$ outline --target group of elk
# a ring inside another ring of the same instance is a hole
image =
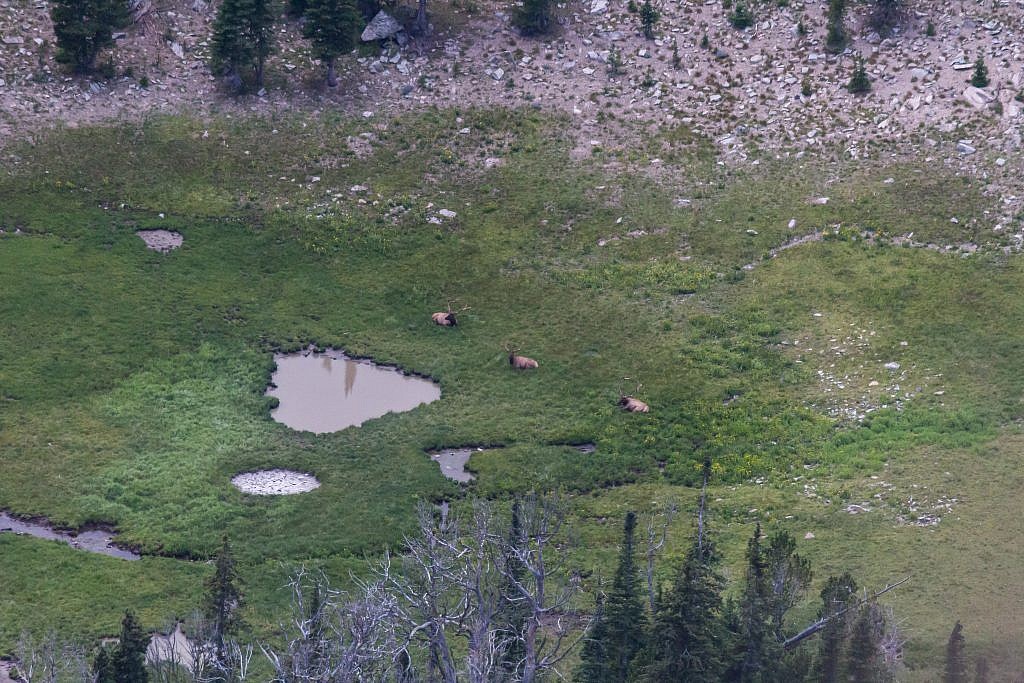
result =
[[[518,348],[514,348],[511,344],[506,343],[504,347],[508,355],[509,365],[514,369],[521,370],[538,369],[539,363],[534,359],[518,354]],[[633,396],[623,394],[620,387],[620,396],[618,404],[623,410],[630,412],[647,413],[650,409],[648,404]],[[450,302],[447,306],[447,311],[434,312],[430,318],[437,325],[445,327],[452,327],[457,326],[457,319]],[[639,393],[642,385],[638,384],[635,393]],[[469,309],[468,305],[459,310],[461,312]]]

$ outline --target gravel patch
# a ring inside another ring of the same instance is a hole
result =
[[[154,230],[142,230],[135,232],[145,243],[148,249],[166,253],[181,246],[183,242],[183,237],[180,233],[159,229]]]
[[[320,483],[313,475],[288,470],[276,469],[243,473],[235,476],[231,481],[234,486],[244,493],[255,495],[291,495],[308,492],[319,488]]]

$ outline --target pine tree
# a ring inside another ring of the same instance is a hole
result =
[[[604,683],[608,678],[607,655],[605,648],[605,640],[607,636],[604,621],[604,595],[598,595],[595,614],[591,622],[580,652],[580,663],[574,673],[573,680],[577,683]]]
[[[869,23],[880,35],[885,36],[889,35],[903,20],[904,12],[903,0],[873,0],[872,8],[869,19]]]
[[[640,589],[640,576],[635,560],[635,544],[636,514],[631,511],[626,514],[623,537],[618,565],[608,594],[604,612],[604,648],[607,665],[607,676],[605,680],[609,682],[626,681],[632,660],[643,644],[643,638],[645,634],[646,620]]]
[[[149,680],[145,664],[145,657],[150,638],[143,630],[135,615],[127,610],[122,620],[122,626],[118,645],[114,652],[113,661],[116,683],[145,683]]]
[[[128,24],[128,8],[125,0],[55,0],[50,14],[59,51],[57,55],[58,61],[72,65],[76,72],[87,73],[92,70],[97,55],[104,48],[113,44],[113,30]]]
[[[861,607],[851,627],[847,646],[845,680],[855,683],[881,683],[892,678],[884,661],[880,647],[880,643],[885,631],[885,621],[881,610],[875,602],[869,602]]]
[[[783,628],[786,613],[802,599],[812,578],[810,562],[796,553],[796,540],[787,532],[781,531],[771,536],[766,553],[766,562],[770,593],[770,615],[775,639],[781,641],[785,639]]]
[[[337,84],[335,69],[335,61],[337,57],[352,50],[356,46],[358,28],[362,20],[354,0],[308,0],[308,5],[305,11],[306,20],[303,29],[304,35],[311,40],[314,51],[327,67],[327,85],[334,88]]]
[[[507,641],[502,663],[502,667],[510,679],[515,679],[515,675],[525,656],[525,650],[522,638],[528,616],[527,606],[519,597],[519,592],[515,584],[523,582],[525,575],[525,566],[516,558],[512,549],[519,547],[522,542],[523,532],[521,517],[521,503],[517,498],[512,504],[510,525],[507,543],[508,548],[503,559],[506,567],[504,585],[502,590],[501,613],[498,620]]]
[[[871,91],[871,82],[866,70],[863,58],[858,55],[855,59],[855,64],[853,73],[847,87],[849,92],[855,94],[862,94]]]
[[[644,0],[639,13],[643,35],[650,40],[654,38],[654,29],[660,17],[660,13],[655,8],[650,0]]]
[[[233,89],[240,89],[242,85],[242,71],[251,67],[254,71],[254,82],[257,89],[262,88],[265,62],[273,48],[273,25],[276,8],[275,0],[224,0],[218,12],[213,29],[211,65],[214,70],[222,74]]]
[[[722,612],[723,579],[716,571],[718,557],[711,541],[695,539],[668,592],[660,598],[644,650],[637,656],[634,671],[636,680],[645,683],[670,683],[682,680],[694,683],[715,683],[721,680],[725,664],[722,655],[728,648]]]
[[[114,654],[111,647],[101,646],[98,651],[95,657],[92,669],[93,678],[95,683],[116,683],[117,679],[117,673],[114,664]]]
[[[970,82],[972,86],[979,88],[987,87],[990,83],[990,81],[987,68],[981,56],[979,56],[975,63],[975,68]]]
[[[541,35],[547,33],[550,27],[551,17],[551,12],[550,8],[551,0],[524,0],[521,6],[517,7],[513,15],[513,21],[523,34],[527,36]]]
[[[844,25],[845,7],[845,0],[829,0],[827,25],[826,46],[829,51],[836,53],[841,52],[846,47],[847,41],[847,35]]]
[[[819,619],[829,618],[818,637],[819,646],[812,674],[812,679],[824,683],[835,683],[840,680],[841,666],[841,658],[846,633],[847,615],[840,613],[847,609],[855,598],[857,584],[848,572],[839,577],[830,576],[821,591],[822,607],[818,614]]]
[[[968,679],[967,672],[967,663],[965,649],[965,639],[962,633],[962,625],[958,619],[949,637],[946,652],[945,667],[943,679],[944,683],[967,683]]]
[[[746,557],[747,561],[744,589],[736,608],[735,621],[738,653],[734,663],[736,680],[747,682],[771,680],[771,671],[781,655],[781,647],[774,635],[772,624],[772,604],[771,587],[767,561],[761,545],[761,528],[758,522],[753,536],[748,542]]]
[[[742,2],[737,2],[735,9],[729,16],[729,20],[733,27],[740,30],[746,29],[753,25],[754,21],[753,14],[747,5]]]
[[[204,614],[210,623],[216,658],[222,661],[224,653],[225,638],[236,630],[240,624],[239,609],[242,603],[242,596],[239,588],[240,580],[227,536],[222,537],[222,544],[215,558],[215,573],[205,581],[206,594],[204,600]]]

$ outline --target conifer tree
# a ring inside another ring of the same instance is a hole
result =
[[[513,15],[513,21],[523,34],[527,36],[541,35],[547,33],[550,27],[551,17],[550,0],[524,0],[521,6],[516,8]]]
[[[857,587],[856,582],[848,572],[839,577],[830,576],[821,591],[822,607],[818,614],[819,619],[832,618],[827,621],[818,637],[819,646],[812,673],[812,679],[824,683],[835,683],[840,680],[841,670],[841,658],[846,633],[847,614],[839,614],[849,607],[854,598]]]
[[[974,71],[970,82],[972,86],[979,88],[987,87],[990,83],[990,81],[987,68],[982,57],[980,55],[975,63]]]
[[[240,624],[239,610],[242,603],[242,596],[239,588],[240,580],[227,536],[222,537],[222,544],[215,558],[215,573],[205,581],[206,592],[204,603],[204,614],[210,623],[212,639],[217,660],[223,660],[226,637],[234,632]]]
[[[352,50],[356,46],[358,28],[362,20],[354,0],[308,0],[308,5],[305,11],[306,20],[303,29],[304,35],[311,40],[314,51],[327,67],[326,83],[330,87],[335,87],[337,83],[335,68],[335,61],[337,57]]]
[[[211,65],[215,71],[222,74],[233,89],[240,89],[242,85],[242,71],[251,68],[254,72],[254,82],[257,89],[262,88],[265,62],[273,48],[273,25],[276,8],[275,0],[224,0],[218,12],[213,29]]]
[[[783,630],[786,613],[802,599],[811,580],[812,574],[809,561],[796,553],[796,541],[788,532],[780,531],[771,536],[765,555],[770,594],[770,614],[774,638],[782,642],[785,638]]]
[[[968,679],[967,672],[967,663],[965,649],[965,639],[962,633],[962,625],[958,619],[951,633],[947,644],[944,675],[943,679],[944,683],[967,683]]]
[[[626,681],[632,660],[642,645],[645,633],[646,621],[640,589],[640,577],[635,558],[635,533],[637,520],[635,512],[629,511],[626,516],[623,537],[618,565],[608,594],[604,612],[604,652],[606,661],[608,682]]]
[[[602,683],[608,679],[607,658],[605,648],[605,640],[607,636],[604,621],[604,595],[598,595],[595,614],[590,624],[587,635],[584,639],[580,654],[580,663],[575,671],[573,680],[577,683]]]
[[[855,683],[881,683],[891,679],[890,673],[883,659],[880,643],[885,631],[885,620],[880,608],[873,600],[861,607],[851,627],[846,655],[846,669],[845,680]]]
[[[721,592],[724,584],[716,569],[718,558],[712,542],[705,538],[702,543],[695,539],[668,592],[659,599],[657,612],[653,620],[645,648],[637,657],[634,670],[636,680],[645,683],[669,683],[682,680],[694,683],[715,683],[721,680],[724,669],[723,652],[728,651],[727,636],[723,621]]]
[[[855,65],[853,73],[847,87],[848,91],[854,94],[860,94],[865,93],[871,90],[871,82],[869,78],[865,67],[863,58],[858,55],[855,59]]]
[[[115,683],[117,682],[113,648],[106,646],[100,646],[94,660],[92,668],[92,675],[95,683]]]
[[[660,13],[653,5],[650,0],[644,0],[639,13],[643,35],[649,40],[654,39],[654,29],[660,17]]]
[[[116,683],[145,683],[149,680],[145,664],[145,657],[150,638],[143,630],[134,613],[127,610],[123,618],[119,642],[113,656],[113,665]]]
[[[59,51],[56,58],[61,62],[71,64],[77,73],[87,73],[92,70],[97,55],[104,48],[113,44],[113,31],[127,24],[128,20],[128,7],[125,0],[54,0],[50,14]]]
[[[869,19],[869,23],[880,35],[885,36],[889,35],[892,31],[892,29],[896,27],[902,22],[904,14],[904,5],[903,0],[873,0],[871,11]]]
[[[845,0],[829,0],[827,24],[826,45],[829,51],[836,53],[841,52],[845,49],[847,42],[847,34],[844,26],[845,8]]]
[[[502,667],[510,679],[515,679],[515,675],[525,656],[525,650],[522,638],[528,616],[528,610],[524,601],[518,599],[519,592],[515,584],[524,582],[525,568],[515,556],[513,549],[517,548],[522,543],[523,533],[521,514],[521,501],[517,498],[512,504],[507,546],[503,560],[505,564],[502,609],[502,613],[498,620],[508,642],[503,656]]]
[[[775,638],[772,623],[772,600],[768,566],[761,542],[761,528],[758,522],[753,536],[748,542],[746,557],[747,563],[744,588],[736,609],[735,620],[738,650],[734,668],[736,680],[747,682],[771,680],[771,673],[781,654],[781,645]]]

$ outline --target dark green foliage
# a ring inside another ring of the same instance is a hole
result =
[[[736,650],[729,677],[739,681],[759,681],[770,680],[772,670],[782,654],[781,645],[775,637],[772,621],[773,600],[769,565],[761,541],[761,528],[759,522],[747,546],[745,581],[743,591],[734,609],[734,615],[731,620],[736,633]]]
[[[846,47],[847,41],[847,36],[844,24],[845,8],[846,10],[845,0],[830,0],[828,10],[826,42],[826,46],[829,51],[836,53],[840,52]]]
[[[551,0],[524,0],[522,6],[516,8],[513,14],[513,21],[523,35],[532,36],[546,34],[551,28]]]
[[[598,595],[596,609],[587,634],[583,641],[580,653],[580,663],[575,671],[573,680],[577,683],[602,683],[608,679],[608,670],[605,643],[607,636],[604,619],[604,595]]]
[[[963,628],[959,620],[957,621],[949,637],[947,645],[943,681],[947,683],[968,683],[967,666],[967,661],[965,649],[965,639],[962,632]]]
[[[863,58],[858,55],[855,59],[855,64],[853,73],[847,87],[848,91],[854,94],[862,94],[871,91],[871,82],[866,70]]]
[[[678,69],[681,65],[681,58],[678,49],[678,45],[674,38],[673,40],[672,47],[672,67]]]
[[[707,33],[704,33],[700,42],[700,47],[705,50],[710,49],[710,42]]]
[[[710,540],[704,539],[702,543],[695,539],[668,592],[659,599],[657,612],[654,617],[644,650],[638,655],[634,669],[636,680],[648,683],[668,683],[681,680],[697,683],[713,683],[721,679],[725,667],[723,653],[728,652],[727,633],[724,626],[721,594],[725,583],[717,571],[718,557]]]
[[[103,646],[98,651],[93,664],[93,674],[97,683],[145,683],[149,680],[145,662],[145,657],[150,638],[143,630],[134,613],[129,610],[124,613],[118,644],[112,647]]]
[[[354,0],[309,0],[305,13],[306,20],[303,26],[303,34],[310,39],[315,53],[327,66],[327,84],[332,87],[336,86],[335,61],[337,57],[352,50],[357,43],[358,33],[362,20]]]
[[[979,56],[975,63],[975,67],[970,80],[971,85],[978,88],[982,88],[987,87],[990,83],[990,81],[987,68],[981,56]]]
[[[729,20],[734,28],[742,30],[748,28],[753,25],[754,21],[753,14],[744,2],[738,2],[734,10],[729,16]]]
[[[645,0],[639,11],[642,32],[646,39],[654,39],[654,29],[660,17],[660,13],[653,5],[651,0]]]
[[[276,9],[275,0],[224,0],[214,23],[211,56],[211,66],[215,72],[223,75],[230,88],[238,91],[242,86],[242,71],[253,69],[255,88],[262,88],[265,62],[273,48],[274,38],[273,26]]]
[[[128,12],[125,0],[55,0],[50,14],[58,47],[57,61],[71,65],[77,73],[86,73],[92,70],[97,55],[104,48],[113,44],[112,34],[114,29],[124,26],[128,20]]]
[[[848,618],[848,614],[840,614],[850,606],[855,598],[857,585],[848,572],[839,577],[830,576],[821,591],[822,607],[818,615],[820,619],[832,617],[818,634],[818,651],[812,673],[812,679],[824,683],[834,683],[840,680],[841,668],[841,658]]]
[[[851,627],[846,654],[846,675],[844,680],[854,683],[878,683],[889,680],[891,676],[881,651],[880,646],[886,627],[884,616],[878,604],[873,601],[861,606]]]
[[[505,582],[502,588],[502,595],[505,599],[501,600],[498,620],[509,639],[502,661],[502,669],[513,679],[525,655],[524,643],[518,635],[523,633],[529,613],[528,608],[524,601],[518,599],[519,592],[515,585],[523,583],[526,570],[522,563],[517,559],[512,549],[520,545],[524,539],[521,518],[521,501],[517,498],[512,502],[508,541],[508,549],[503,558]]]
[[[933,37],[936,35],[936,31],[934,23],[930,19],[927,23],[925,32],[927,37]]]
[[[210,623],[211,634],[218,660],[223,657],[225,638],[236,630],[240,624],[239,609],[242,602],[242,596],[239,588],[240,580],[227,536],[222,537],[222,544],[216,555],[214,562],[215,568],[214,574],[205,581],[206,593],[203,606],[204,614]]]
[[[625,521],[623,539],[618,563],[604,608],[604,651],[607,675],[605,681],[626,681],[631,663],[643,643],[646,624],[646,618],[640,591],[640,578],[635,558],[636,513],[628,511]]]
[[[301,17],[305,14],[306,10],[309,5],[309,0],[287,0],[287,13],[291,16],[297,18]]]
[[[905,14],[903,0],[873,0],[872,8],[869,18],[869,25],[877,31],[881,36],[887,36],[891,33],[893,29],[901,24]]]
[[[812,574],[809,561],[795,553],[797,541],[787,532],[781,531],[772,535],[765,553],[769,594],[769,611],[775,639],[782,642],[785,638],[783,629],[786,613],[802,599],[811,580]]]
[[[798,22],[797,27],[797,32],[799,36],[803,37],[807,35],[808,33],[806,26],[801,18]]]

